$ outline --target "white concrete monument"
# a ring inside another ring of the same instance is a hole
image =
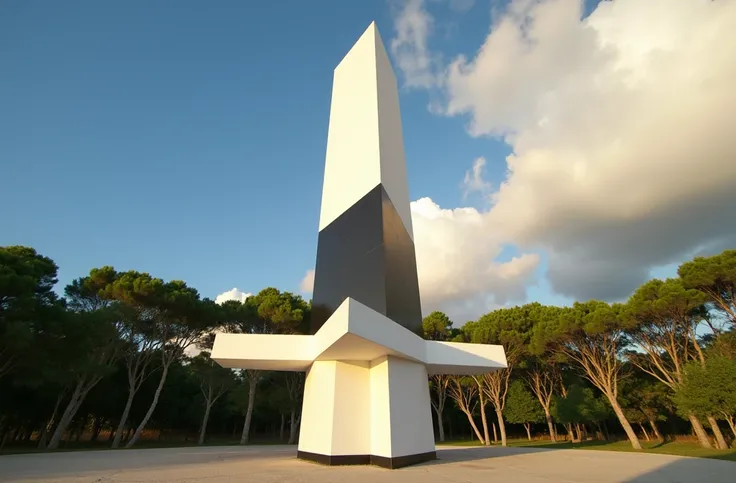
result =
[[[307,372],[297,456],[329,465],[368,464],[396,468],[436,458],[428,380],[428,374],[480,374],[507,366],[502,346],[431,341],[420,338],[421,314],[397,86],[394,74],[376,26],[372,23],[335,70],[330,114],[310,335],[217,334],[211,357],[223,367]]]

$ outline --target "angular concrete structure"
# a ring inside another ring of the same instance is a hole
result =
[[[396,79],[375,24],[371,25],[335,70],[322,200],[310,335],[217,334],[211,357],[224,367],[307,372],[297,457],[329,465],[373,464],[392,469],[436,458],[427,375],[432,374],[479,374],[506,367],[505,351],[499,346],[427,341],[418,336],[422,320]]]

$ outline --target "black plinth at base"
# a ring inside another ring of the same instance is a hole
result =
[[[395,457],[385,457],[373,455],[327,455],[298,451],[297,458],[329,466],[352,465],[373,465],[389,469],[395,469],[437,459],[435,451],[424,453]]]

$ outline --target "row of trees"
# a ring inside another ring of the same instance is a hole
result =
[[[725,422],[735,438],[736,390],[736,310],[734,303],[736,280],[736,251],[731,250],[709,258],[699,257],[679,267],[677,278],[649,281],[638,289],[626,303],[610,304],[599,301],[576,303],[569,307],[550,307],[536,303],[493,311],[457,330],[443,313],[435,312],[424,320],[425,335],[432,339],[495,344],[505,346],[508,363],[508,369],[471,378],[432,376],[433,406],[440,422],[445,399],[449,395],[464,413],[479,440],[489,445],[489,433],[485,407],[488,403],[494,410],[502,444],[507,440],[504,420],[529,425],[545,418],[550,438],[557,439],[556,422],[563,426],[571,439],[580,439],[587,430],[585,423],[596,428],[600,438],[608,433],[600,424],[614,416],[634,448],[641,449],[637,425],[646,439],[650,438],[647,426],[655,437],[662,438],[657,422],[676,415],[687,421],[703,447],[728,448],[727,439],[718,423]],[[475,423],[476,408],[480,416],[483,434]],[[706,426],[712,431],[713,441],[706,431]],[[538,407],[530,403],[535,398]]]
[[[53,261],[28,247],[0,247],[0,445],[25,443],[51,449],[79,440],[106,441],[112,448],[133,446],[142,438],[190,437],[203,444],[208,431],[246,444],[254,437],[297,441],[304,373],[225,370],[208,358],[215,331],[247,333],[307,333],[311,304],[296,295],[269,287],[244,302],[215,303],[180,281],[165,281],[145,273],[101,267],[67,285],[61,298],[54,292],[58,269]],[[507,423],[523,428],[528,438],[540,427],[552,439],[607,438],[622,431],[637,449],[641,438],[662,438],[665,425],[675,432],[686,421],[703,446],[725,448],[730,431],[736,438],[736,352],[734,292],[736,281],[736,251],[727,251],[715,257],[699,258],[680,266],[678,279],[653,280],[640,287],[625,304],[592,301],[556,308],[535,303],[493,311],[457,329],[445,314],[435,311],[423,320],[424,337],[431,339],[504,345],[509,368],[475,377],[431,376],[429,383],[439,440],[470,431],[480,442],[508,441]]]
[[[206,351],[193,358],[186,356],[192,348],[210,348],[216,330],[249,333],[300,333],[308,323],[309,305],[299,296],[272,288],[265,289],[244,303],[233,301],[218,305],[181,281],[165,281],[137,271],[119,272],[108,266],[94,270],[65,287],[63,299],[53,291],[57,278],[57,267],[53,261],[28,247],[11,246],[0,249],[0,427],[3,440],[35,437],[40,448],[56,449],[64,437],[73,436],[74,428],[90,426],[93,434],[99,433],[103,424],[110,425],[111,447],[131,447],[137,443],[155,413],[173,368],[185,373],[200,387],[203,409],[199,440],[203,441],[212,408],[226,391],[245,381],[248,393],[241,442],[247,442],[255,403],[256,387],[266,376],[255,370],[237,374],[210,361]],[[292,427],[296,426],[294,417],[302,374],[280,377],[290,401]],[[90,395],[100,386],[108,389],[106,393],[94,392],[98,405],[90,405]],[[26,410],[29,400],[39,405],[31,414]],[[116,417],[108,413],[109,407],[121,405]],[[105,397],[117,398],[116,402],[104,401]]]

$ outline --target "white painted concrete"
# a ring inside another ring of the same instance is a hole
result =
[[[316,361],[352,360],[373,361],[386,356],[392,356],[426,365],[428,373],[463,374],[478,374],[505,367],[507,363],[503,347],[492,345],[427,341],[379,313],[353,299],[347,298],[315,335],[217,334],[211,356],[213,360],[225,367],[234,368],[294,371],[305,371]]]
[[[319,227],[321,231],[381,182],[384,186],[409,234],[413,238],[398,94],[395,76],[376,26],[372,23],[336,68],[334,74]]]
[[[424,365],[403,359],[392,357],[388,357],[390,429],[391,437],[391,456],[395,457],[409,455],[426,453],[434,450],[434,438],[429,390],[427,382],[427,372]]]
[[[434,439],[427,377],[428,373],[477,374],[505,367],[506,361],[502,346],[427,341],[365,305],[348,297],[315,335],[308,336],[237,334],[217,334],[212,352],[212,359],[227,367],[281,370],[308,370],[305,387],[299,443],[299,451],[329,455],[368,455],[395,457],[434,451]]]

